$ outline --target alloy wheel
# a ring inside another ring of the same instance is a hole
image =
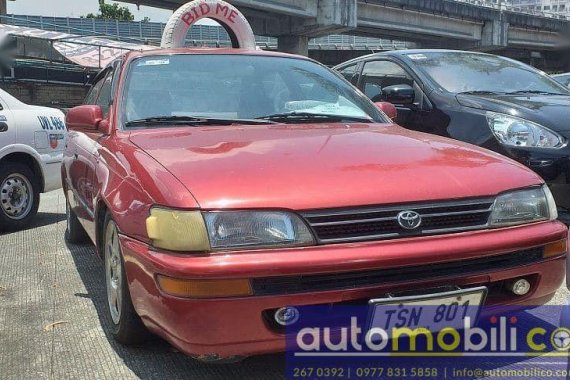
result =
[[[113,221],[109,221],[105,233],[105,244],[104,248],[105,252],[105,264],[106,276],[107,296],[110,313],[113,323],[119,324],[121,317],[122,303],[123,299],[122,295],[123,275],[121,260],[121,253],[119,243],[118,233],[116,225]]]

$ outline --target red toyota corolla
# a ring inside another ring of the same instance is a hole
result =
[[[543,303],[550,299],[564,279],[568,229],[556,220],[556,208],[548,189],[537,175],[513,161],[492,152],[443,138],[409,131],[393,124],[374,104],[331,70],[304,57],[242,49],[176,49],[129,53],[102,71],[83,105],[70,110],[66,118],[70,132],[62,172],[67,202],[67,240],[77,242],[88,235],[104,260],[109,314],[116,340],[127,344],[139,340],[147,329],[161,336],[184,352],[204,360],[226,359],[283,350],[285,346],[282,326],[291,322],[292,305],[356,303],[406,291],[407,296],[433,289],[450,286],[470,294],[477,288],[475,300],[487,305]]]

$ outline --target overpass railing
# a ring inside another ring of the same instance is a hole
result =
[[[534,16],[553,18],[566,20],[568,19],[567,15],[556,12],[547,11],[534,9],[534,4],[530,5],[518,4],[511,4],[508,0],[504,1],[494,0],[454,0],[454,1],[468,4],[497,9],[501,9],[519,13],[530,14]]]

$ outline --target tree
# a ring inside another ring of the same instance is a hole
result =
[[[106,4],[104,0],[99,0],[99,13],[97,14],[90,13],[85,16],[86,18],[109,19],[114,19],[124,21],[134,21],[134,16],[127,7],[121,6],[115,3],[113,4]]]

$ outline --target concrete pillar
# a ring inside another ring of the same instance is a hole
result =
[[[326,1],[319,1],[318,6],[317,25],[322,29],[337,33],[344,31],[353,29],[357,27],[357,9],[358,7],[357,0],[330,0]]]
[[[481,47],[490,49],[495,48],[502,48],[508,46],[508,34],[509,24],[502,19],[496,20],[491,20],[485,21],[483,26],[482,31]]]
[[[6,16],[7,14],[7,0],[0,0],[0,15],[2,16]],[[3,18],[0,18],[0,23],[1,23],[5,22]]]
[[[299,36],[285,35],[278,37],[278,50],[282,52],[290,53],[299,55],[308,56],[308,37],[304,36]]]

